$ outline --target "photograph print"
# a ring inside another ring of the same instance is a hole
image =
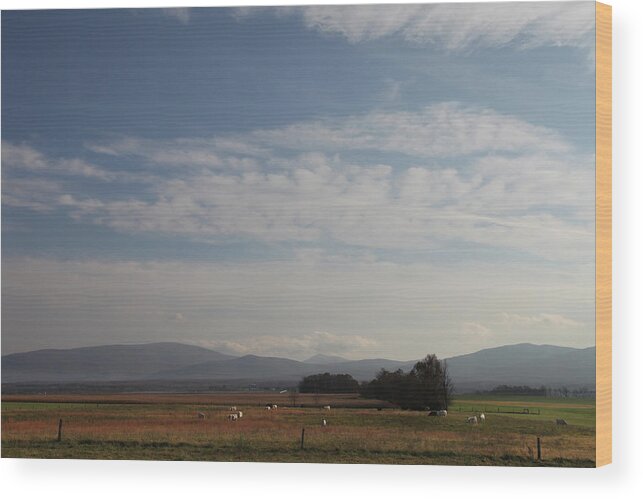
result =
[[[60,10],[4,10],[2,16],[2,458],[596,467],[597,459],[597,3],[588,1]]]

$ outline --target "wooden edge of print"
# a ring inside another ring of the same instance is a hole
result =
[[[611,232],[612,206],[612,106],[612,10],[611,6],[596,2],[596,192],[596,311],[596,465],[601,466],[612,462],[612,291],[611,287],[612,281],[611,269],[612,261]]]

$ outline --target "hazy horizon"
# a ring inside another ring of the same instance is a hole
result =
[[[303,7],[3,11],[2,22],[2,354],[49,348],[176,341],[237,355],[252,354],[304,359],[316,354],[361,358],[415,359],[430,352],[449,357],[505,344],[532,343],[584,348],[595,346],[594,151],[594,2],[521,3]]]
[[[87,348],[113,347],[130,346],[140,346],[162,344],[174,344],[204,348],[231,356],[237,358],[245,356],[255,356],[281,358],[305,362],[314,357],[323,356],[321,357],[338,358],[346,361],[375,360],[370,358],[357,358],[333,354],[314,353],[307,356],[281,357],[277,355],[258,355],[251,352],[240,354],[233,353],[224,349],[216,350],[210,347],[204,347],[195,343],[185,343],[168,341],[166,342],[130,343],[100,344],[62,348],[46,348],[7,353],[3,353],[2,355],[20,354],[46,350],[71,350]],[[483,350],[507,347],[523,346],[527,345],[537,347],[569,348],[579,350],[585,350],[591,348],[595,348],[595,344],[584,347],[567,347],[559,345],[526,343],[515,343],[486,347],[468,352],[463,352],[449,357],[455,357],[468,355],[477,353]],[[415,358],[403,359],[386,358],[386,360],[391,360],[401,362],[410,362],[418,360],[434,352],[427,352]]]

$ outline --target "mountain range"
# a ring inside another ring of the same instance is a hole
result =
[[[372,379],[380,369],[409,371],[417,360],[403,361],[384,359],[347,360],[341,357],[318,354],[302,362],[286,358],[249,355],[235,357],[201,347],[176,343],[153,343],[140,345],[113,345],[67,349],[48,349],[2,356],[2,383],[64,383],[126,381],[166,381],[170,382],[204,380],[215,382],[234,381],[239,384],[273,384],[277,386],[294,386],[303,376],[319,373],[348,373],[360,381]],[[451,377],[458,392],[492,388],[501,384],[539,386],[593,387],[595,382],[595,347],[580,349],[548,345],[536,345],[524,343],[491,348],[446,359]]]

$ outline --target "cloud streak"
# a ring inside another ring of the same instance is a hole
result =
[[[330,6],[258,9],[167,9],[137,12],[124,37],[106,37],[77,49],[26,36],[49,20],[19,12],[10,35],[21,48],[7,86],[12,96],[2,147],[3,263],[3,350],[88,345],[109,342],[181,341],[206,344],[235,353],[305,356],[317,353],[414,358],[418,349],[448,355],[504,343],[532,341],[585,346],[593,342],[594,224],[593,78],[582,74],[585,55],[593,55],[593,3],[535,3]],[[100,25],[118,20],[119,13],[86,13]],[[51,36],[67,41],[70,29],[61,21]],[[140,42],[133,51],[121,52],[130,34]]]
[[[162,14],[170,18],[175,19],[182,24],[187,24],[190,22],[191,14],[191,8],[163,8],[161,10]]]
[[[281,16],[298,16],[305,27],[331,36],[339,36],[354,44],[369,42],[385,38],[396,38],[415,46],[432,46],[448,52],[461,52],[509,47],[522,50],[544,47],[570,47],[593,51],[594,7],[590,1],[566,2],[500,2],[478,3],[448,3],[428,5],[364,5],[342,6],[311,6],[274,9],[275,14]],[[244,9],[236,11],[239,19],[256,14],[259,10]]]
[[[583,324],[577,321],[570,319],[559,314],[550,314],[542,313],[532,316],[528,316],[512,313],[503,312],[500,317],[500,324],[508,326],[517,326],[521,327],[546,325],[557,328],[577,328],[582,326]]]
[[[554,132],[487,109],[448,103],[431,106],[417,112],[376,113],[342,120],[306,122],[281,128],[256,130],[243,135],[161,141],[126,137],[109,143],[87,145],[90,151],[102,159],[132,162],[144,171],[135,176],[123,169],[120,174],[79,160],[48,159],[30,147],[6,144],[7,163],[35,175],[46,174],[51,183],[32,184],[32,199],[23,179],[8,179],[17,186],[3,201],[8,205],[63,210],[76,220],[103,225],[119,231],[191,237],[205,242],[252,241],[269,244],[342,245],[371,249],[409,251],[444,249],[454,244],[498,248],[552,260],[591,259],[593,228],[593,157],[580,155]],[[88,177],[125,183],[137,180],[141,186],[136,195],[114,199],[108,194],[93,197],[55,183],[55,175]],[[403,164],[382,161],[382,156],[392,154],[405,159]],[[321,151],[335,150],[332,157]]]
[[[254,353],[301,356],[319,352],[360,356],[408,358],[420,347],[441,353],[461,353],[463,340],[470,349],[494,342],[514,343],[535,338],[542,342],[583,346],[593,343],[593,302],[592,275],[573,265],[561,269],[518,263],[456,262],[452,264],[411,263],[401,264],[360,258],[341,261],[320,258],[274,262],[213,263],[173,261],[119,262],[104,260],[73,261],[4,257],[3,262],[3,327],[15,333],[3,339],[6,350],[19,351],[21,344],[47,346],[48,334],[56,337],[61,345],[71,346],[99,344],[108,336],[111,342],[138,341],[171,341],[204,342],[237,354]],[[505,312],[508,303],[513,307],[511,314]]]
[[[114,174],[102,168],[77,158],[68,159],[64,158],[54,159],[46,158],[43,154],[30,146],[25,144],[14,144],[3,140],[2,145],[2,164],[4,169],[19,170],[51,175],[57,175],[78,176],[92,179],[107,180],[115,178]]]
[[[365,352],[372,351],[378,348],[378,342],[372,339],[363,336],[346,334],[340,335],[328,332],[313,331],[314,332],[297,336],[277,336],[273,335],[251,336],[236,340],[206,340],[198,342],[202,346],[233,355],[246,355],[283,356],[302,360],[316,354],[341,355],[348,358],[361,355]]]

